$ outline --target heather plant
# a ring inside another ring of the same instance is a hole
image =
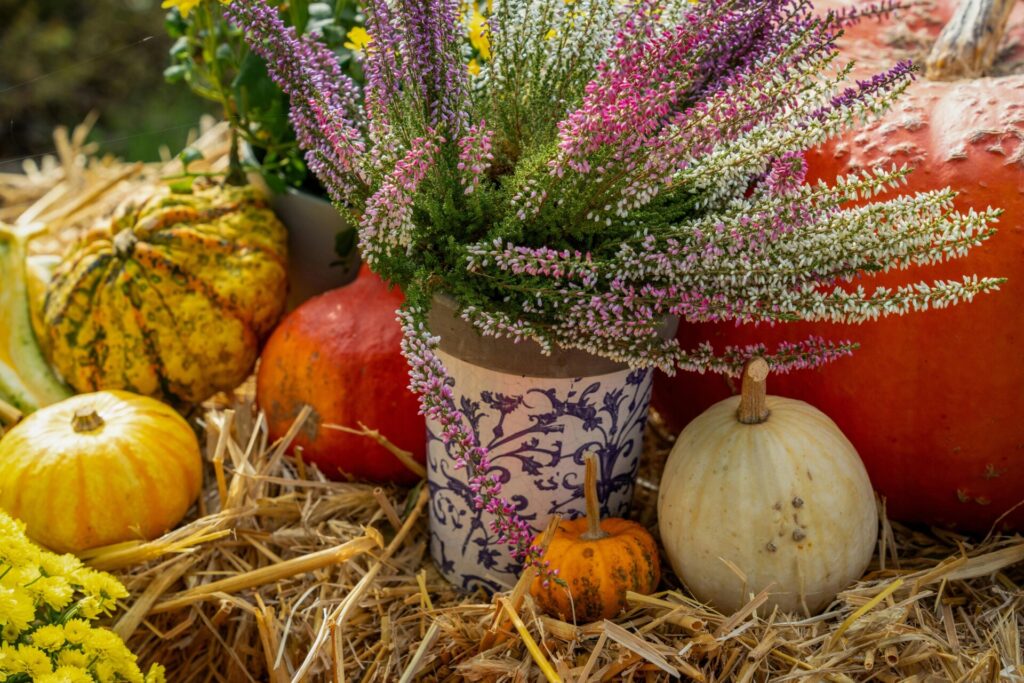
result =
[[[368,0],[365,92],[340,73],[329,49],[285,27],[275,9],[260,1],[235,0],[227,10],[291,100],[291,119],[309,163],[337,203],[358,224],[362,254],[374,270],[405,289],[405,351],[423,408],[470,472],[477,506],[494,513],[496,530],[527,561],[536,562],[527,527],[500,496],[500,486],[468,422],[458,410],[425,316],[437,292],[455,297],[461,316],[485,335],[535,340],[545,349],[578,348],[641,368],[733,372],[753,353],[765,355],[777,371],[810,366],[850,352],[854,345],[810,339],[773,349],[686,349],[657,335],[664,319],[769,323],[794,320],[856,322],[958,303],[997,288],[1000,280],[980,277],[868,289],[863,282],[871,274],[959,257],[991,235],[997,210],[956,212],[948,189],[903,197],[889,191],[903,183],[907,168],[876,169],[826,182],[806,183],[803,151],[888,108],[913,79],[913,66],[903,62],[869,80],[849,82],[850,65],[838,63],[834,42],[845,23],[894,8],[890,3],[859,14],[817,16],[804,0],[495,0],[485,26],[488,59],[471,71],[456,0]]]

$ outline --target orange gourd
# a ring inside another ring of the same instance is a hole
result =
[[[953,263],[887,274],[877,283],[891,287],[916,279],[958,279],[968,273],[1008,278],[999,292],[964,305],[857,325],[793,324],[754,327],[729,324],[680,325],[679,338],[685,349],[709,340],[717,349],[759,342],[769,345],[818,335],[835,340],[852,339],[861,345],[854,355],[813,372],[796,372],[773,379],[773,392],[810,403],[831,416],[861,454],[875,488],[887,499],[887,512],[893,518],[985,532],[996,522],[1003,528],[1024,529],[1024,363],[1020,359],[1024,336],[1024,72],[1024,2],[1012,6],[997,60],[988,77],[935,80],[923,73],[885,117],[807,154],[809,181],[826,180],[858,170],[906,164],[915,169],[902,191],[915,192],[949,186],[958,191],[957,209],[996,207],[1004,209],[995,236]],[[845,60],[855,59],[859,79],[907,57],[922,62],[957,9],[958,0],[938,0],[901,11],[882,21],[870,20],[849,28],[838,44]],[[719,376],[681,373],[655,380],[654,405],[676,430],[739,387]],[[847,6],[852,0],[815,0],[820,12]],[[981,34],[998,37],[998,30]]]
[[[531,585],[531,596],[542,610],[557,617],[582,623],[613,618],[627,607],[626,592],[648,594],[654,591],[660,579],[660,564],[657,545],[652,536],[639,524],[633,521],[617,518],[600,519],[596,488],[596,458],[590,453],[586,457],[585,491],[587,515],[578,519],[560,522],[543,557],[557,573],[557,581],[540,576]]]
[[[313,412],[293,442],[307,462],[313,462],[329,477],[412,484],[421,477],[370,437],[336,429],[328,425],[356,429],[361,424],[379,432],[396,446],[411,453],[416,462],[424,464],[426,428],[417,397],[408,388],[408,366],[401,352],[402,331],[394,313],[404,301],[401,291],[390,287],[364,265],[355,282],[312,298],[290,313],[272,334],[262,354],[257,377],[257,401],[265,413],[271,439],[285,435],[304,406],[309,405]]]
[[[179,523],[200,493],[203,467],[197,437],[187,422],[169,406],[150,398],[119,390],[77,395],[41,409],[25,418],[0,439],[0,508],[25,523],[28,536],[56,552],[75,552],[130,540],[155,538]]]

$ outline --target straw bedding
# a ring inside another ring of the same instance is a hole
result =
[[[826,613],[815,618],[763,613],[759,594],[739,613],[726,618],[690,599],[669,575],[660,594],[634,597],[631,610],[615,621],[578,626],[538,615],[520,586],[493,598],[460,594],[438,575],[429,559],[425,521],[427,497],[424,488],[380,489],[364,484],[327,482],[319,472],[284,454],[286,443],[267,444],[264,425],[248,399],[240,398],[229,408],[210,408],[202,418],[209,463],[201,511],[193,521],[156,541],[94,555],[92,563],[115,571],[128,585],[136,602],[114,627],[144,659],[162,661],[179,681],[535,681],[547,666],[564,681],[665,680],[680,677],[703,681],[816,680],[839,681],[1024,681],[1021,632],[1024,621],[1024,539],[997,537],[976,541],[947,532],[915,530],[886,523],[876,558],[866,577],[843,593]],[[649,432],[643,474],[658,473],[671,443],[654,421]],[[652,521],[656,496],[652,480],[644,477],[635,504],[638,519]]]
[[[631,609],[615,620],[579,626],[538,615],[524,589],[525,581],[496,597],[461,594],[439,576],[429,559],[425,485],[410,490],[331,482],[301,460],[286,454],[289,439],[269,444],[264,422],[252,403],[251,384],[208,404],[192,418],[205,439],[206,477],[202,499],[186,524],[155,541],[104,549],[87,560],[120,576],[133,594],[112,626],[144,661],[165,663],[170,681],[532,681],[559,678],[565,681],[661,680],[736,681],[1024,681],[1024,538],[995,536],[979,539],[885,523],[877,554],[868,573],[820,616],[808,618],[759,610],[766,595],[755,595],[740,613],[726,617],[692,600],[669,572],[655,596],[632,596]],[[0,212],[16,215],[50,188],[74,184],[73,171],[114,180],[126,168],[113,162],[82,164],[81,136],[63,163],[36,168],[35,185],[12,177],[0,178]],[[649,429],[633,515],[654,531],[658,476],[672,442],[653,418]],[[36,249],[58,251],[71,227]],[[206,149],[216,149],[222,134],[207,129]],[[94,197],[69,215],[99,211]],[[111,186],[149,175],[137,167]],[[102,192],[107,210],[115,200]]]

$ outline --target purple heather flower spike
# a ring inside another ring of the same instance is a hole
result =
[[[266,61],[269,74],[290,98],[291,106],[289,114],[299,143],[306,152],[307,163],[329,190],[336,201],[343,202],[353,198],[352,179],[362,180],[360,164],[365,147],[360,128],[353,118],[353,113],[358,111],[358,87],[341,72],[334,54],[325,46],[308,36],[299,37],[293,27],[287,27],[278,15],[277,10],[262,0],[234,1],[225,10],[226,16],[245,30],[249,47]]]

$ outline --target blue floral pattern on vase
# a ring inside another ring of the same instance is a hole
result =
[[[571,519],[584,513],[584,454],[596,452],[599,466],[598,491],[603,516],[625,516],[630,506],[640,456],[651,390],[652,372],[645,370],[625,370],[595,377],[573,378],[540,378],[511,375],[476,366],[442,352],[438,353],[454,381],[455,400],[469,422],[479,442],[490,450],[491,472],[500,475],[503,495],[538,534],[555,513]],[[459,469],[438,435],[437,423],[428,422],[427,466],[430,495],[430,551],[443,576],[468,591],[481,587],[490,591],[511,587],[521,569],[507,545],[499,544],[490,528],[491,515],[474,511],[465,468]]]

